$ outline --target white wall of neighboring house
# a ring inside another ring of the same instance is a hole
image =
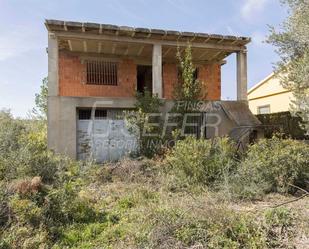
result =
[[[291,100],[293,96],[291,92],[283,88],[280,83],[280,79],[276,75],[272,73],[272,74],[254,86],[248,91],[248,95],[249,107],[253,114],[272,113],[289,111]]]

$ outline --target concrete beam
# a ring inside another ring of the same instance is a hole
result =
[[[247,51],[239,51],[241,52],[237,52],[237,96],[237,100],[246,101],[247,101]]]
[[[152,65],[152,93],[160,98],[164,97],[163,96],[162,77],[162,46],[158,44],[154,44],[153,46]]]
[[[75,39],[96,40],[100,40],[120,42],[136,43],[143,44],[158,44],[164,46],[187,47],[188,43],[184,41],[175,41],[163,40],[159,40],[148,38],[142,38],[138,39],[133,37],[117,36],[118,35],[112,36],[100,34],[91,34],[81,33],[77,34],[72,32],[66,32],[60,31],[56,33],[58,37],[64,39]],[[213,43],[201,42],[194,42],[191,43],[191,47],[210,49],[223,50],[233,52],[241,51],[245,49],[245,46],[241,45],[229,45]]]
[[[117,54],[107,53],[103,53],[101,52],[100,54],[92,52],[89,52],[85,54],[84,52],[77,52],[73,51],[73,52],[68,51],[67,53],[72,54],[70,55],[78,56],[83,60],[105,60],[107,59],[111,61],[118,61],[118,62],[124,59],[124,58],[132,60],[137,64],[146,65],[152,65],[152,57],[144,56],[140,56],[128,55],[126,56]],[[193,58],[192,62],[196,65],[201,65],[217,63],[226,64],[226,61],[222,60],[222,58],[218,60],[218,59],[211,60],[211,58],[206,59],[208,60],[199,59],[195,59]],[[164,58],[162,55],[162,59],[163,63],[177,63],[176,58]]]

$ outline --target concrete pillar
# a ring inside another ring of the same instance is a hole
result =
[[[57,96],[58,94],[58,42],[57,38],[54,33],[49,33],[48,36],[48,96]]]
[[[58,96],[59,91],[58,90],[58,42],[57,38],[54,33],[48,33],[48,86],[47,109],[47,120],[48,126],[47,132],[48,148],[57,152],[59,151],[59,143],[57,139],[60,135],[59,120],[60,119],[59,114],[60,104],[56,101],[52,101],[56,98],[60,98]]]
[[[152,65],[152,93],[160,98],[164,97],[163,96],[162,77],[162,46],[159,44],[154,44],[153,46]]]
[[[247,51],[241,51],[237,52],[237,100],[242,101],[247,101]]]

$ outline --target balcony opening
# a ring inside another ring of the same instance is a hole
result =
[[[144,65],[138,65],[137,68],[137,91],[144,94],[145,90],[152,92],[152,66]]]

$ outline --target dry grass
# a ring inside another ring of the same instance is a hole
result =
[[[305,248],[309,235],[308,226],[309,222],[308,213],[309,202],[307,198],[283,206],[278,212],[282,210],[293,217],[293,222],[287,226],[278,224],[273,226],[267,225],[265,215],[270,212],[275,214],[273,206],[295,197],[276,194],[267,195],[262,201],[237,201],[226,198],[224,193],[209,191],[203,188],[193,188],[171,190],[170,185],[174,178],[161,172],[163,165],[148,161],[134,161],[126,159],[112,166],[110,181],[102,183],[98,182],[90,184],[85,191],[94,198],[97,205],[109,212],[116,213],[121,221],[116,225],[122,232],[112,243],[111,248],[223,248],[219,241],[230,237],[229,230],[225,228],[230,226],[230,230],[236,232],[235,244],[227,242],[228,248],[241,248],[238,246],[255,245],[251,248],[261,248],[269,242],[269,236],[275,236],[272,248]],[[249,239],[237,238],[245,235],[237,230],[239,226],[248,232]],[[150,164],[152,169],[147,168]]]

